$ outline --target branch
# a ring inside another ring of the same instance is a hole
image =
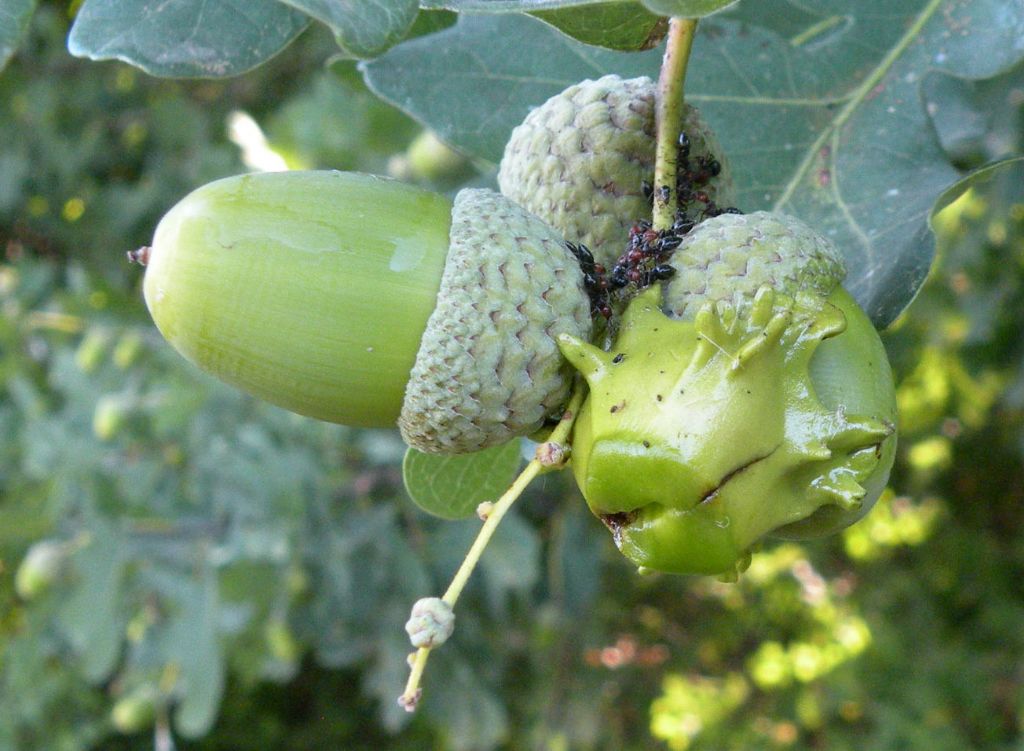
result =
[[[528,464],[508,489],[489,511],[484,524],[442,598],[443,602],[453,609],[486,547],[504,516],[534,478],[543,471],[564,462],[567,457],[565,444],[583,401],[586,387],[581,382],[577,381],[565,412],[547,441],[538,446],[535,458]],[[410,674],[405,690],[398,700],[399,705],[411,712],[415,710],[423,691],[419,686],[432,647],[420,647],[412,657]]]

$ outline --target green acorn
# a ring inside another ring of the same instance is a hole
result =
[[[396,178],[416,182],[428,182],[441,187],[451,187],[463,182],[472,174],[472,165],[469,159],[443,142],[433,131],[424,130],[411,142],[404,154],[395,156],[388,162],[388,174]]]
[[[761,212],[745,216],[724,215],[705,221],[686,236],[671,260],[677,271],[665,288],[651,287],[630,301],[614,347],[607,353],[568,334],[560,338],[565,355],[587,379],[591,391],[574,428],[573,473],[591,509],[606,523],[623,553],[641,567],[679,573],[729,574],[745,567],[752,546],[765,536],[808,537],[832,533],[865,515],[884,488],[895,452],[895,396],[892,376],[882,344],[868,318],[840,284],[845,272],[841,257],[830,242],[795,219]]]
[[[114,439],[122,430],[133,409],[132,399],[120,394],[105,394],[98,399],[94,408],[92,424],[94,436],[99,440],[105,442]]]
[[[222,380],[300,414],[352,426],[385,427],[397,421],[408,444],[428,453],[473,452],[534,431],[561,407],[568,393],[570,374],[555,340],[563,332],[586,340],[590,334],[589,302],[578,263],[552,228],[497,193],[465,189],[451,202],[443,196],[384,178],[342,172],[282,172],[229,177],[199,188],[181,201],[160,221],[151,247],[135,254],[148,263],[143,293],[159,330],[185,357]]]
[[[106,357],[111,338],[110,332],[101,328],[90,328],[82,339],[75,353],[75,362],[79,369],[86,374],[93,374]]]
[[[68,545],[54,540],[43,540],[32,544],[17,569],[14,580],[15,590],[19,597],[26,601],[33,600],[48,591],[61,574],[70,552]]]
[[[126,735],[138,733],[151,727],[155,719],[155,689],[147,686],[121,698],[115,703],[110,712],[110,720],[113,727],[119,732]]]
[[[644,184],[653,189],[656,138],[655,113],[655,84],[647,77],[624,79],[614,74],[572,85],[535,109],[512,132],[500,164],[498,179],[501,192],[551,225],[567,237],[587,244],[598,262],[609,267],[624,249],[630,226],[639,219],[650,219],[651,201],[644,193]],[[686,104],[681,127],[688,140],[685,161],[700,175],[700,189],[709,200],[724,208],[736,202],[729,164],[714,134],[696,108]],[[693,201],[682,201],[679,209],[696,216],[702,207]]]

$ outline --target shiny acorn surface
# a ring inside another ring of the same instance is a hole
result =
[[[451,204],[445,197],[391,180],[361,174],[319,171],[252,174],[222,179],[195,190],[169,211],[158,225],[149,255],[144,286],[145,301],[160,331],[183,356],[218,378],[268,401],[304,415],[355,426],[392,426],[399,414],[406,385],[428,318],[433,310],[449,246]]]

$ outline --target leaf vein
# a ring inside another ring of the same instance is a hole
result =
[[[881,80],[921,31],[926,23],[942,4],[943,0],[929,0],[914,22],[854,92],[847,103],[825,128],[806,153],[789,182],[786,189],[773,205],[773,210],[778,211],[789,203],[801,181],[810,168],[820,147],[843,126],[876,85]]]

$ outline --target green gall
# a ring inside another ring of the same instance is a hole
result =
[[[501,192],[554,227],[568,238],[587,244],[597,261],[609,268],[625,247],[630,226],[639,219],[651,218],[651,202],[644,192],[644,184],[653,189],[656,138],[655,115],[655,83],[648,78],[623,79],[614,74],[572,85],[532,111],[510,136],[499,168],[498,181]],[[717,161],[717,173],[699,186],[709,199],[724,207],[736,202],[729,164],[716,137],[695,107],[685,105],[681,127],[688,137],[690,163]],[[685,200],[679,208],[695,214],[701,207]]]
[[[717,232],[716,221],[734,227],[735,217],[713,218],[695,229],[687,253],[717,257],[692,289],[687,289],[686,254],[672,259],[683,268],[664,291],[652,286],[630,302],[613,348],[607,353],[571,336],[560,339],[564,354],[587,380],[591,390],[574,429],[573,473],[590,507],[608,526],[622,552],[640,567],[667,572],[734,575],[749,563],[750,548],[767,535],[809,537],[832,532],[855,521],[869,509],[884,488],[895,450],[895,401],[892,377],[880,340],[866,316],[840,285],[842,262],[830,246],[799,222],[765,215],[747,221],[744,236]],[[747,253],[746,273],[736,274],[733,255]],[[780,222],[789,229],[774,236]],[[706,225],[703,247],[699,234]]]

